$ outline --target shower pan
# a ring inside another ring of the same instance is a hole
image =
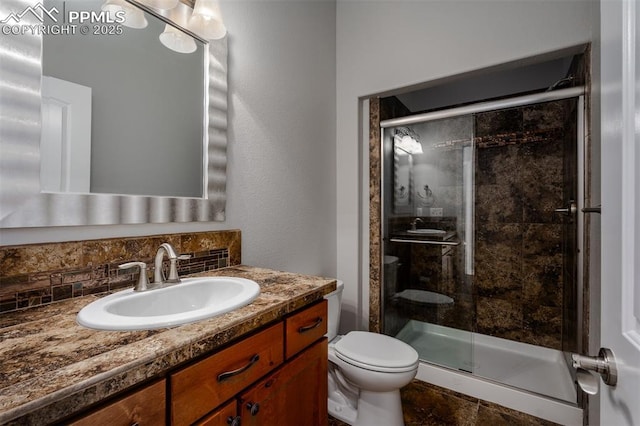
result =
[[[381,121],[382,191],[381,209],[382,235],[381,331],[413,345],[426,365],[436,366],[576,407],[579,393],[574,384],[574,372],[568,361],[570,353],[581,351],[581,269],[582,219],[579,213],[583,196],[583,87],[574,87]]]

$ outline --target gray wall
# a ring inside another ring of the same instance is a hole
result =
[[[221,8],[229,33],[229,128],[227,206],[227,221],[218,223],[210,223],[22,229],[1,229],[0,242],[4,245],[52,241],[68,241],[97,238],[225,229],[241,229],[243,234],[242,254],[244,263],[290,271],[335,276],[335,15],[335,3],[330,1],[222,1]]]
[[[356,313],[369,302],[357,294],[368,292],[368,279],[360,274],[360,226],[368,220],[360,209],[367,197],[360,198],[362,186],[369,186],[364,171],[359,166],[359,98],[410,86],[590,41],[592,2],[586,0],[562,1],[411,1],[268,1],[222,1],[222,9],[229,32],[229,69],[230,101],[227,221],[222,223],[2,230],[2,245],[171,232],[240,228],[243,232],[243,259],[245,263],[303,272],[336,275],[345,281],[345,327],[358,327]]]
[[[368,171],[358,168],[362,140],[359,136],[359,98],[400,90],[405,91],[424,83],[588,42],[591,38],[592,8],[598,4],[587,0],[450,1],[446,0],[420,1],[337,1],[337,103],[336,107],[337,179],[337,276],[345,282],[343,305],[343,329],[367,326],[368,290],[367,260],[369,247],[361,247],[359,235],[365,230],[368,219],[367,206],[362,205],[359,197],[360,191],[368,191]]]

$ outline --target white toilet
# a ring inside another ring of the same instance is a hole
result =
[[[340,314],[340,309],[343,287],[343,281],[338,281],[336,291],[324,297],[328,300],[328,333],[329,345],[328,410],[330,415],[350,425],[359,426],[404,426],[399,389],[408,384],[416,375],[419,361],[418,354],[410,345],[392,337],[375,333],[355,331],[350,332],[343,336],[337,336]]]

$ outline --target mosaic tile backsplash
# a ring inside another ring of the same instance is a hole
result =
[[[180,275],[184,275],[212,270],[241,263],[241,232],[237,230],[181,234],[174,234],[54,243],[0,247],[0,312],[8,312],[90,294],[102,293],[134,286],[138,278],[137,268],[120,270],[117,265],[130,261],[141,261],[147,263],[147,272],[152,280],[155,254],[161,243],[168,242],[180,253],[192,256],[187,260],[180,260],[178,266]]]

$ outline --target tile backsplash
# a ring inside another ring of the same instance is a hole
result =
[[[241,263],[241,232],[237,230],[158,235],[139,237],[129,237],[72,242],[50,243],[0,247],[0,312],[8,312],[90,294],[101,293],[134,286],[138,277],[137,269],[120,270],[117,265],[130,261],[141,261],[148,264],[147,270],[151,278],[155,254],[161,243],[170,242],[179,254],[188,254],[192,258],[178,261],[179,274],[183,275],[212,270]]]

